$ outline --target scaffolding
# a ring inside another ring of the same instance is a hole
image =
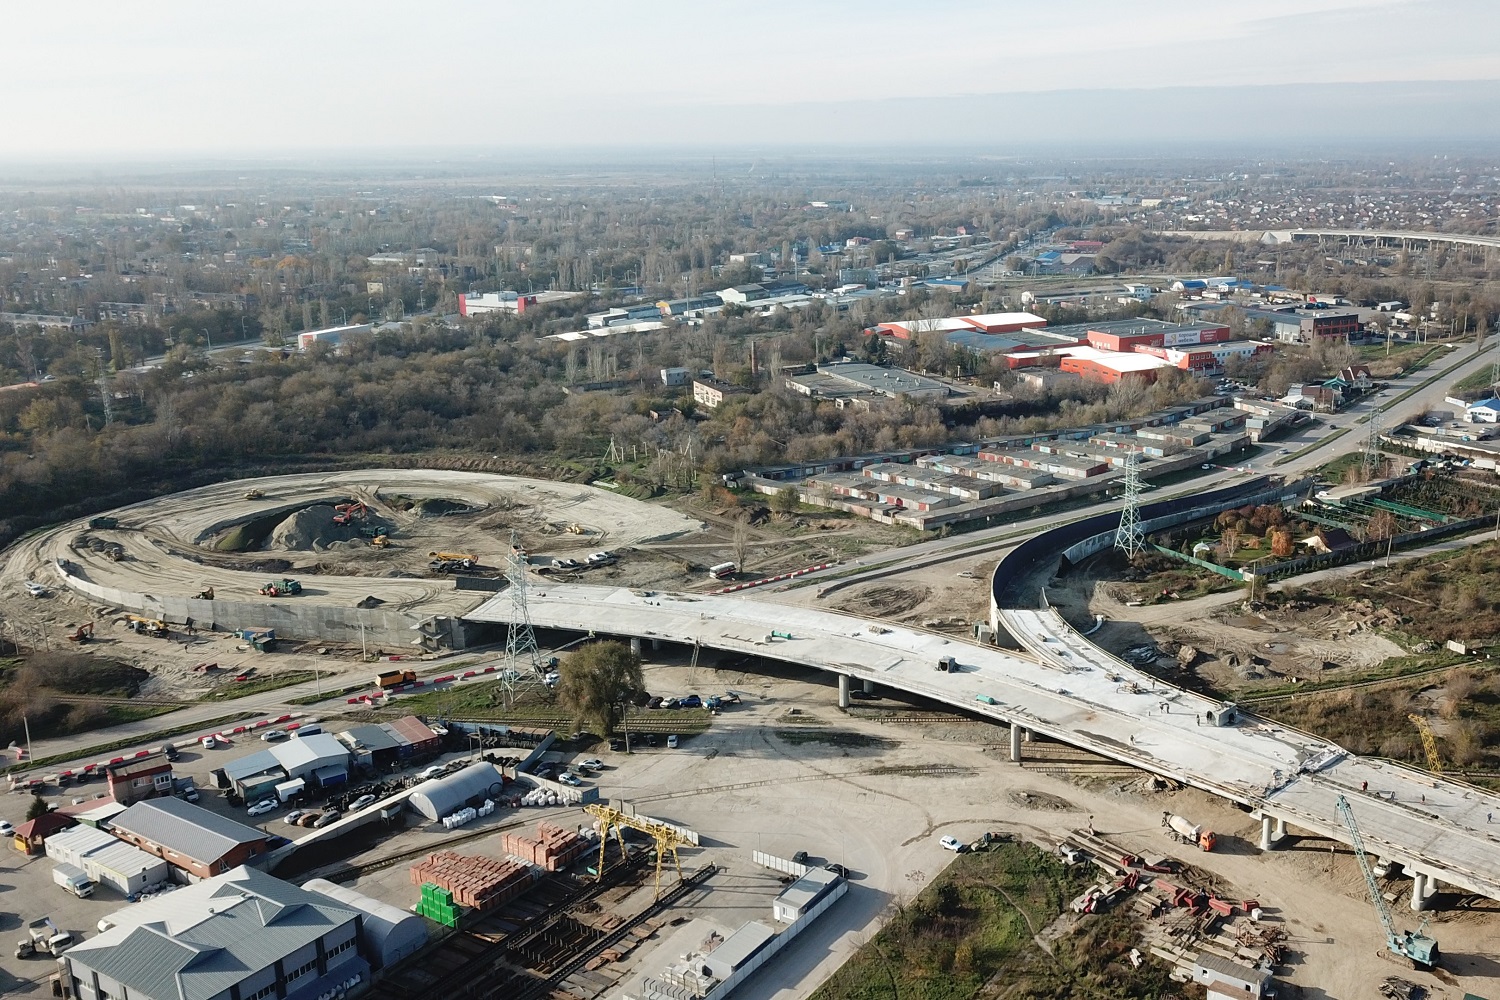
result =
[[[1145,541],[1139,517],[1142,489],[1138,466],[1138,454],[1134,449],[1126,451],[1123,486],[1123,505],[1115,539],[1115,548],[1123,553],[1131,560],[1145,548]]]

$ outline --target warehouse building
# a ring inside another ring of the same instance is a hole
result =
[[[1175,367],[1164,359],[1141,353],[1119,353],[1087,347],[1069,349],[1067,355],[1060,360],[1060,369],[1064,372],[1071,372],[1085,379],[1106,384],[1113,384],[1128,376],[1135,376],[1149,382],[1155,381],[1161,369]]]
[[[225,787],[232,787],[247,800],[273,794],[277,785],[301,779],[307,786],[328,788],[347,784],[351,762],[350,748],[331,734],[316,733],[293,739],[228,763],[222,769]]]
[[[302,884],[302,890],[327,897],[338,904],[353,908],[361,913],[360,934],[361,951],[374,969],[379,970],[413,954],[426,944],[428,937],[425,923],[420,916],[323,879],[313,879]]]
[[[58,961],[71,996],[86,1000],[319,1000],[360,992],[370,982],[371,966],[361,943],[362,912],[318,893],[306,891],[252,869],[240,867],[218,877],[117,911],[104,919],[110,929],[67,950]]]
[[[166,882],[170,877],[171,867],[166,861],[130,845],[101,830],[86,826],[79,826],[56,834],[47,839],[45,846],[47,856],[60,863],[70,865],[83,871],[87,877],[128,897],[149,886]]]
[[[198,878],[211,878],[265,855],[270,834],[170,796],[141,801],[131,806],[110,821],[110,832],[123,841],[164,860]]]
[[[409,798],[410,807],[430,821],[436,821],[474,803],[481,802],[487,798],[498,798],[503,790],[504,775],[495,765],[481,761],[445,777],[429,780],[418,785]]]
[[[945,384],[905,370],[862,363],[819,364],[814,373],[792,376],[786,379],[786,386],[804,395],[819,399],[904,398],[919,401],[936,401],[948,398],[951,389]]]

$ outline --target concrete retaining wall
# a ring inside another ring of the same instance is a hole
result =
[[[65,586],[98,602],[181,625],[191,618],[199,629],[229,631],[253,628],[273,628],[283,637],[355,644],[361,643],[407,652],[414,651],[413,641],[419,634],[412,630],[422,619],[411,613],[310,604],[297,597],[263,602],[238,602],[149,595],[96,585],[59,566],[54,566]]]

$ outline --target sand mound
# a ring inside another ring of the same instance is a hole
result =
[[[334,524],[335,511],[333,505],[314,505],[291,514],[279,523],[271,533],[267,547],[291,550],[305,550],[325,546],[330,542],[346,540],[351,532],[348,528]]]

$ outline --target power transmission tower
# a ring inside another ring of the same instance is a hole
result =
[[[102,347],[95,347],[98,373],[97,381],[103,412],[103,419],[106,426],[112,423],[113,416],[112,409],[112,393],[109,387],[109,381],[104,364]]]
[[[1383,464],[1380,448],[1380,435],[1383,414],[1379,410],[1375,410],[1370,416],[1368,433],[1363,462],[1364,477],[1367,482],[1375,479]]]
[[[519,545],[516,530],[511,531],[512,552],[507,575],[511,597],[510,624],[508,630],[504,669],[501,678],[507,707],[512,707],[518,685],[537,681],[543,674],[542,662],[530,618],[527,602],[527,564],[526,557]]]
[[[1125,473],[1123,485],[1123,505],[1114,547],[1122,552],[1131,560],[1144,549],[1145,543],[1139,517],[1142,488],[1138,470],[1137,454],[1133,449],[1126,452]]]

